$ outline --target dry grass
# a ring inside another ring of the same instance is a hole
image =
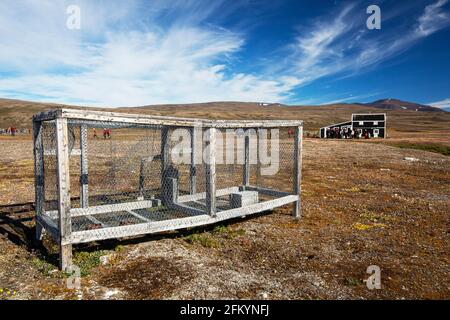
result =
[[[450,158],[445,155],[415,148],[401,148],[389,145],[397,142],[419,144],[429,141],[449,146],[448,116],[404,111],[388,112],[391,139],[375,141],[329,141],[314,139],[305,139],[302,186],[303,216],[298,222],[290,217],[291,205],[276,209],[272,214],[232,221],[224,226],[156,237],[151,236],[134,240],[121,241],[121,249],[114,252],[114,263],[98,266],[99,253],[116,247],[117,242],[103,242],[96,246],[92,259],[86,259],[89,269],[82,281],[81,297],[87,299],[115,298],[132,299],[179,298],[198,299],[215,298],[324,299],[371,299],[390,298],[449,299],[449,254],[448,211],[450,203]],[[65,278],[52,276],[51,266],[35,262],[41,255],[31,243],[34,222],[0,216],[0,286],[16,291],[15,299],[29,299],[75,298],[75,293],[65,288]],[[141,111],[190,116],[254,118],[305,118],[307,128],[312,130],[326,123],[347,119],[358,107],[295,107],[291,109],[263,110],[258,106],[250,106],[246,109],[231,105],[224,113],[222,105],[161,107]],[[5,204],[32,201],[34,193],[31,141],[29,137],[0,137],[0,203]],[[366,267],[375,264],[381,266],[382,290],[368,290],[362,281],[368,277]],[[404,157],[416,157],[416,162],[405,161]],[[289,181],[289,177],[284,174],[281,181]],[[85,252],[86,247],[80,247],[78,252]]]

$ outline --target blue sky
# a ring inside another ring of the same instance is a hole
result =
[[[443,107],[450,106],[450,0],[380,1],[340,1],[336,0],[304,1],[295,0],[275,1],[252,0],[242,1],[166,1],[72,0],[68,1],[38,0],[6,0],[0,2],[0,97],[40,101],[97,106],[133,106],[153,104],[219,101],[251,101],[309,105],[343,102],[367,102],[382,98],[396,98]],[[367,6],[377,4],[381,10],[381,30],[369,30],[366,26]],[[67,7],[76,4],[80,9],[81,27],[78,31],[67,28]]]

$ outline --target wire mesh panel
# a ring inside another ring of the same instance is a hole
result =
[[[294,202],[294,215],[298,216],[299,209],[301,152],[301,122],[240,121],[232,122],[107,113],[64,109],[38,115],[34,117],[35,138],[36,198],[44,204],[38,208],[39,223],[43,228],[51,230],[56,240],[60,241],[62,250],[72,244],[112,238],[125,237],[214,223],[231,218],[256,213]]]

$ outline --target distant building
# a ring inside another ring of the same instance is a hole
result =
[[[320,128],[320,138],[330,138],[330,132],[348,132],[348,130],[352,130],[354,138],[364,138],[364,134],[367,132],[370,138],[386,138],[386,114],[382,114],[352,114],[351,121],[334,124],[324,127]],[[342,136],[340,135],[337,137],[333,136],[332,138],[338,138]]]

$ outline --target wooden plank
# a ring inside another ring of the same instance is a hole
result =
[[[156,199],[147,200],[112,204],[93,206],[86,208],[71,208],[70,213],[71,217],[76,217],[81,216],[101,214],[113,212],[142,209],[148,208],[152,207]],[[48,211],[47,214],[53,218],[58,213],[55,211]]]
[[[268,142],[264,139],[263,138],[263,134],[266,132],[258,127],[256,136],[257,142],[257,146],[256,165],[256,184],[262,183],[261,182],[261,158],[260,154],[261,150],[261,144],[263,140],[266,144]]]
[[[56,156],[57,154],[56,149],[48,149],[44,151],[44,155],[47,156]],[[79,149],[72,149],[70,152],[70,156],[81,156],[81,150]]]
[[[250,176],[250,155],[249,151],[250,145],[250,131],[247,130],[245,133],[244,140],[244,157],[243,176],[243,185],[245,188],[248,184],[249,186]]]
[[[46,230],[52,237],[55,241],[59,242],[60,238],[59,237],[59,232],[57,224],[45,214],[41,214],[43,215],[36,216],[36,220],[42,227],[46,229]]]
[[[198,193],[191,195],[187,195],[179,196],[178,199],[178,203],[181,203],[195,201],[203,199],[206,199],[206,192],[200,192],[202,193]],[[228,188],[220,189],[216,190],[216,197],[227,195],[234,192],[238,192],[239,191],[239,187],[230,187]]]
[[[34,149],[33,147],[34,159],[35,187],[35,215],[40,216],[44,212],[45,194],[45,189],[44,182],[45,184],[44,173],[44,163],[42,131],[42,122],[37,121],[33,121],[33,141]],[[42,225],[39,224],[38,220],[36,220],[36,240],[42,240],[43,230]]]
[[[80,156],[80,199],[81,207],[85,208],[89,206],[88,180],[88,134],[87,127],[83,124],[80,128],[80,151],[81,149]]]
[[[216,178],[216,161],[215,157],[216,153],[216,129],[212,128],[206,130],[207,139],[208,143],[207,150],[205,167],[206,167],[206,206],[208,215],[215,216],[216,212],[216,186],[215,182]]]
[[[146,158],[142,158],[140,164],[139,184],[139,191],[138,200],[144,200],[145,184],[146,175],[145,174],[145,167],[154,160],[154,157],[150,156]]]
[[[58,118],[56,121],[57,158],[58,195],[59,228],[60,236],[60,266],[61,270],[65,270],[72,265],[72,250],[71,245],[62,245],[70,236],[72,231],[70,211],[70,185],[69,162],[68,128],[67,119],[63,118]]]
[[[108,225],[95,218],[95,217],[90,215],[86,215],[85,217],[92,222],[92,223],[101,225],[103,229],[104,228],[108,227]]]
[[[71,208],[70,213],[71,217],[75,217],[108,213],[114,212],[143,209],[148,208],[154,207],[160,205],[160,199],[149,199],[140,201],[128,202],[113,204],[94,206],[86,208]],[[201,192],[194,195],[184,195],[178,197],[178,203],[182,203],[194,201],[204,199],[206,199],[206,192]],[[240,187],[231,187],[227,188],[216,190],[216,197],[227,195],[233,192],[238,192]],[[56,219],[58,216],[58,211],[47,211],[46,214],[49,215],[52,219]]]
[[[164,125],[178,127],[191,127],[195,125],[199,125],[205,128],[251,128],[266,127],[271,128],[301,126],[303,125],[303,121],[299,120],[216,120],[192,118],[169,117],[139,114],[134,114],[111,112],[105,112],[88,110],[66,109],[61,109],[62,117],[73,119],[78,119],[99,121],[116,122],[139,124],[160,125]]]
[[[169,205],[169,208],[175,210],[189,214],[196,215],[202,215],[206,214],[206,212],[200,209],[194,208],[184,204],[176,203],[172,203],[174,204]]]
[[[166,125],[178,127],[191,127],[195,125],[199,125],[206,128],[268,128],[287,127],[302,126],[304,121],[298,120],[216,120],[192,118],[171,117],[140,114],[133,114],[113,112],[107,112],[87,110],[67,109],[55,109],[36,114],[33,119],[37,121],[42,121],[53,120],[59,117],[84,120],[113,122],[161,126]]]
[[[160,145],[161,151],[161,186],[160,191],[161,189],[161,195],[160,195],[163,202],[164,203],[168,202],[167,201],[166,196],[168,190],[166,185],[166,178],[167,170],[169,166],[169,128],[166,126],[161,129],[161,147]]]
[[[127,210],[125,211],[137,218],[145,222],[151,222],[151,220],[131,210]]]
[[[303,127],[295,127],[294,146],[294,169],[293,190],[294,194],[298,196],[299,199],[293,205],[293,215],[296,219],[301,217],[301,180],[302,158],[302,153],[303,131]]]
[[[73,232],[67,243],[84,243],[93,241],[147,234],[166,231],[211,224],[226,220],[269,210],[298,200],[298,196],[294,195],[289,196],[251,205],[243,208],[239,208],[218,212],[214,217],[207,214],[182,218],[151,222],[126,226],[113,227],[104,229],[89,230],[76,232]]]
[[[191,195],[195,194],[196,192],[197,179],[196,164],[197,155],[199,150],[198,149],[198,144],[199,134],[201,134],[201,132],[198,127],[194,127],[192,128],[191,129],[191,154],[190,161],[191,159],[190,168],[190,180],[189,191]]]
[[[247,186],[246,185],[245,190],[254,191],[258,191],[259,193],[275,197],[284,197],[290,195],[291,195],[291,193],[262,187],[252,186]]]
[[[39,122],[40,121],[46,121],[55,120],[56,118],[61,116],[62,114],[63,109],[50,109],[52,110],[48,110],[35,114],[33,117],[33,121]]]

